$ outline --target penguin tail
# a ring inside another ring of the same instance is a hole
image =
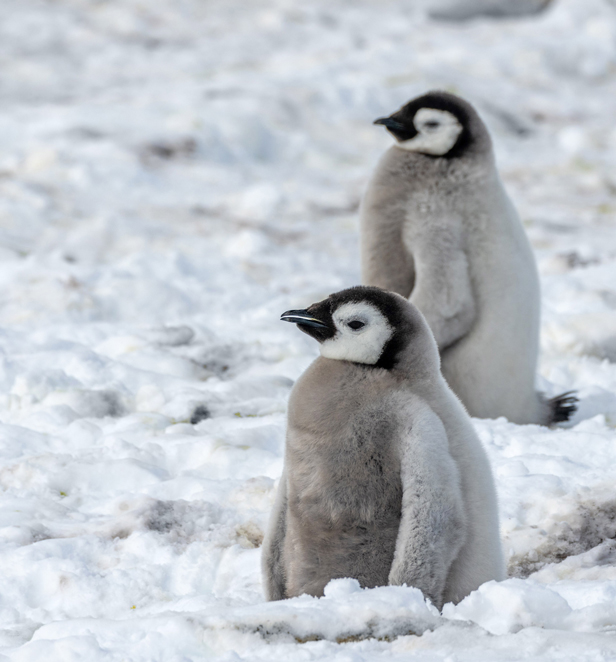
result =
[[[571,416],[577,411],[579,399],[576,395],[576,391],[568,391],[548,400],[548,404],[551,412],[551,423],[558,423],[570,420]]]

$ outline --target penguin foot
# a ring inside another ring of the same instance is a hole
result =
[[[575,394],[577,391],[569,391],[556,396],[548,401],[552,414],[551,422],[556,423],[568,421],[578,408],[577,404],[579,400]]]

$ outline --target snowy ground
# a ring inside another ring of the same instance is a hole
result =
[[[605,0],[562,0],[540,17],[508,22],[437,23],[424,17],[413,0],[103,0],[4,0],[0,5],[0,488],[0,661],[64,661],[337,660],[616,660],[616,7]],[[474,421],[497,475],[503,536],[511,579],[486,586],[438,615],[414,588],[387,587],[362,592],[351,579],[331,583],[324,598],[264,604],[260,582],[259,547],[282,464],[286,400],[293,381],[316,355],[316,344],[277,317],[359,281],[357,207],[365,180],[390,138],[370,121],[433,87],[459,92],[477,105],[493,135],[501,171],[535,248],[542,276],[544,307],[540,386],[550,394],[577,387],[582,405],[571,427],[554,430],[499,421]]]

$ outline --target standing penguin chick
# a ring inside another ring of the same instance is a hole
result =
[[[504,577],[498,525],[497,501],[489,463],[465,411],[440,374],[438,350],[423,316],[404,297],[372,287],[356,287],[339,292],[305,310],[293,310],[282,314],[282,320],[292,322],[319,342],[321,354],[298,379],[290,395],[284,469],[263,547],[262,565],[266,594],[269,601],[307,594],[322,596],[325,585],[333,578],[354,577],[365,587],[393,584],[418,587],[439,609],[446,602],[458,602],[484,582]]]
[[[383,156],[369,184],[361,209],[362,282],[397,292],[415,304],[427,319],[439,347],[443,375],[472,416],[483,418],[507,417],[511,422],[547,424],[568,420],[576,408],[577,399],[568,392],[549,400],[535,390],[540,318],[540,295],[539,280],[533,254],[517,214],[500,182],[488,131],[471,104],[446,92],[431,92],[412,101],[391,116],[374,121],[390,130],[397,142]]]

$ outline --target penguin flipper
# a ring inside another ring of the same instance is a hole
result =
[[[551,423],[567,422],[577,410],[579,400],[576,395],[577,391],[573,390],[572,391],[568,391],[552,398],[548,401],[552,415],[551,419]]]
[[[286,532],[287,488],[286,472],[282,473],[275,502],[262,546],[262,573],[264,581],[264,591],[268,601],[286,599],[286,576],[283,557]]]
[[[452,564],[464,543],[466,535],[466,522],[458,468],[450,454],[447,434],[441,420],[427,404],[415,401],[408,410],[412,413],[412,422],[400,438],[401,476],[403,490],[401,519],[393,562],[389,575],[389,584],[395,585],[404,584],[418,588],[440,609],[442,605],[447,578]]]
[[[469,262],[465,253],[454,245],[448,245],[444,238],[438,238],[442,241],[433,242],[440,250],[435,252],[433,246],[431,254],[423,255],[422,261],[416,260],[416,280],[409,301],[417,307],[425,317],[433,333],[439,349],[441,353],[450,346],[469,332],[477,317],[477,307],[470,276]]]

